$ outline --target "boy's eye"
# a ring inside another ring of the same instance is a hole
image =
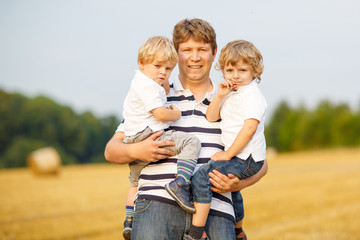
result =
[[[158,65],[153,65],[157,68],[160,68],[162,66]]]

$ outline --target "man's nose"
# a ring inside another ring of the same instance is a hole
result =
[[[193,51],[192,50],[191,56],[191,60],[192,60],[196,61],[200,59],[200,56],[199,51],[195,51],[197,50]]]

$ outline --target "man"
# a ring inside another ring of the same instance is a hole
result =
[[[215,95],[215,89],[210,79],[210,69],[217,53],[216,35],[214,30],[209,23],[200,19],[184,19],[174,26],[173,41],[179,57],[178,67],[179,75],[172,85],[168,97],[169,104],[175,105],[182,111],[182,119],[171,123],[171,129],[192,133],[197,136],[203,144],[198,161],[197,168],[208,161],[213,154],[223,150],[218,122],[211,123],[206,120],[205,114],[210,101]],[[191,222],[191,215],[180,208],[165,190],[164,186],[176,177],[176,156],[172,156],[172,152],[162,147],[174,145],[172,141],[155,141],[163,133],[159,132],[138,143],[128,144],[123,143],[124,136],[121,126],[106,146],[105,157],[108,161],[118,163],[128,163],[138,159],[152,163],[143,169],[139,181],[138,196],[135,205],[136,213],[133,221],[132,240],[158,239],[182,239],[184,234],[188,232]],[[214,194],[210,212],[205,230],[210,239],[235,239],[235,232],[234,227],[235,217],[231,202],[231,191],[238,191],[257,182],[268,171],[266,163],[259,173],[245,180],[240,180],[233,176],[225,176],[216,171],[210,174]]]

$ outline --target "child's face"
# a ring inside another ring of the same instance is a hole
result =
[[[239,87],[244,86],[250,84],[255,77],[252,69],[251,65],[247,64],[242,61],[238,61],[235,65],[228,64],[228,65],[224,67],[223,72],[224,79],[233,83],[235,87],[234,86],[234,90],[237,90]]]
[[[165,62],[159,61],[162,60],[156,57],[152,63],[142,64],[144,63],[139,63],[140,68],[142,73],[146,74],[145,75],[153,80],[161,86],[166,82],[167,82],[173,69],[176,65],[168,61]]]

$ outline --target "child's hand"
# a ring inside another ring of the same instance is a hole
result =
[[[181,112],[178,108],[173,105],[171,105],[170,104],[169,109],[173,110],[174,116],[175,114],[178,118],[176,119],[180,119],[182,114],[181,113]]]
[[[219,83],[218,89],[218,93],[220,96],[224,96],[228,94],[233,88],[233,84],[231,82],[227,81],[223,81]]]
[[[225,151],[221,152],[218,152],[214,154],[211,158],[211,160],[218,161],[227,161],[231,160],[232,157],[228,155],[229,154]]]

